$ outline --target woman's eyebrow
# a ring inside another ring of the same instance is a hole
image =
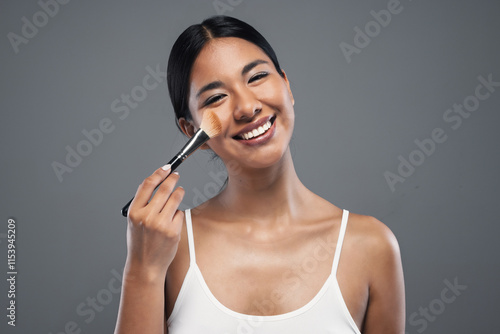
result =
[[[216,89],[222,87],[224,84],[220,81],[214,81],[204,86],[197,92],[196,97],[197,98],[199,98],[200,95],[207,91],[212,89]]]
[[[256,66],[263,63],[267,64],[269,62],[261,59],[257,59],[257,60],[251,62],[243,67],[241,74],[244,75],[247,73]]]

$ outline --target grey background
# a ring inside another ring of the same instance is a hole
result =
[[[445,111],[474,93],[480,75],[500,82],[499,1],[459,1],[401,0],[402,10],[348,63],[339,46],[342,41],[353,45],[356,26],[362,28],[374,18],[369,13],[387,8],[388,1],[253,1],[221,0],[232,9],[225,12],[251,23],[268,38],[289,77],[296,101],[296,127],[291,146],[297,171],[305,185],[338,206],[354,212],[375,216],[390,227],[399,240],[405,273],[408,318],[417,311],[413,322],[407,321],[407,333],[447,333],[498,332],[499,266],[498,220],[499,180],[499,87],[455,130],[443,118]],[[1,60],[1,172],[0,277],[6,277],[7,218],[14,217],[17,223],[17,327],[6,325],[7,287],[5,279],[0,280],[1,333],[64,333],[65,326],[73,320],[84,333],[112,333],[120,295],[109,292],[108,283],[113,282],[113,270],[121,273],[125,257],[125,222],[118,210],[131,198],[141,180],[166,162],[186,141],[176,128],[165,82],[147,96],[123,121],[111,109],[111,103],[141,84],[148,66],[164,68],[172,43],[183,29],[217,12],[212,1],[71,1],[60,8],[27,44],[20,44],[17,55],[7,37],[9,31],[20,35],[24,16],[30,21],[41,8],[37,1],[5,1],[0,4]],[[212,192],[215,182],[208,172],[221,170],[218,162],[208,162],[209,154],[198,152],[180,168],[182,184],[187,192],[184,204],[187,208]],[[397,173],[399,154],[407,159],[418,147],[413,141],[429,138],[434,128],[442,128],[448,137],[403,183],[397,183],[392,192],[383,174],[387,171]],[[65,163],[67,144],[74,149],[85,138],[81,131],[95,129],[103,118],[109,118],[114,127],[81,163],[59,181],[51,165],[55,161]],[[77,306],[96,296],[111,297],[92,320],[77,313]],[[441,291],[453,280],[468,287],[451,303],[441,302]],[[430,306],[435,314],[427,319],[418,312]]]

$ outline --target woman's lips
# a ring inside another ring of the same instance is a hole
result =
[[[252,130],[245,133],[243,133],[238,136],[240,139],[244,139],[246,140],[251,139],[255,137],[257,137],[265,133],[272,125],[272,123],[270,119],[269,121],[268,121],[262,125],[257,127]]]
[[[258,119],[257,119],[251,123],[248,124],[232,137],[235,139],[244,139],[243,135],[253,131],[253,130],[257,129],[265,124],[272,119],[275,118],[275,115],[268,115],[270,116],[265,116]],[[258,134],[254,135],[257,136]]]
[[[276,118],[274,115],[270,120],[271,126],[263,133],[248,139],[245,139],[241,137],[241,135],[234,137],[239,142],[243,144],[251,146],[260,145],[266,143],[273,137],[276,130]]]

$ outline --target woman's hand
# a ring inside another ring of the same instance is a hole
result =
[[[125,272],[129,277],[151,280],[164,280],[168,268],[175,256],[180,238],[184,216],[184,212],[177,210],[185,193],[183,187],[174,188],[179,178],[179,174],[175,172],[166,177],[170,172],[170,166],[166,165],[147,177],[138,188],[134,199],[130,206],[127,218],[128,223],[127,236],[127,257]],[[167,177],[159,187],[155,195],[151,198],[155,188]]]

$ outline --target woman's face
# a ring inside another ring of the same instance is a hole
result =
[[[208,142],[209,147],[227,164],[229,162],[253,168],[261,168],[271,166],[280,160],[286,151],[293,131],[294,121],[293,98],[286,75],[280,76],[269,57],[257,46],[243,39],[227,37],[211,40],[202,50],[194,63],[190,79],[189,96],[189,108],[193,117],[193,125],[181,119],[180,124],[187,134],[191,135],[199,126],[205,112],[212,110],[220,119],[222,126],[222,133]]]

